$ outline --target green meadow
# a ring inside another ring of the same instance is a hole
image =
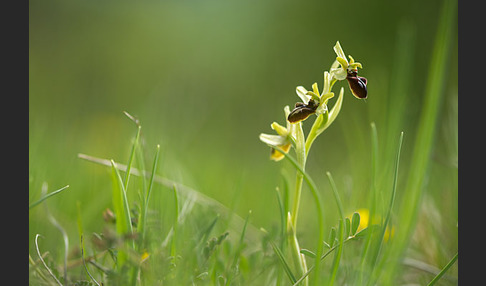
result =
[[[137,3],[108,1],[29,1],[29,285],[458,285],[458,58],[457,1],[253,1],[166,1]],[[360,63],[358,75],[366,78],[367,98],[354,97],[347,80],[332,81],[332,96],[325,101],[326,75],[336,61],[336,42],[340,42],[351,67],[354,60]],[[301,86],[312,92],[314,82],[318,87],[312,98],[328,109],[314,108],[308,118],[297,123],[286,122],[285,105],[291,110],[302,100],[295,88]],[[277,161],[271,159],[271,152],[287,151],[260,139],[262,133],[281,136],[273,122],[296,132],[281,137],[291,149]],[[306,147],[303,141],[321,125],[326,127]]]

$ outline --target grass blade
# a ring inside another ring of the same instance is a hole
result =
[[[158,162],[160,147],[161,146],[157,144],[156,153],[153,164],[148,187],[145,198],[142,198],[142,208],[140,216],[140,220],[137,231],[140,233],[141,237],[140,241],[143,243],[145,235],[146,218],[148,210],[149,203],[150,197],[152,191],[154,179]]]
[[[176,248],[177,234],[179,215],[179,205],[178,200],[177,189],[175,185],[174,186],[173,188],[174,200],[175,216],[173,226],[173,235],[171,245],[171,256],[172,256],[174,260],[176,256]]]
[[[140,136],[141,130],[141,125],[136,122],[139,122],[137,121],[134,122],[137,123],[137,131],[132,147],[128,163],[127,164],[127,169],[125,174],[124,185],[124,189],[127,190],[129,181],[130,171],[133,162],[133,158],[135,157],[136,150]],[[129,118],[133,120],[131,116],[126,112],[124,112]]]
[[[270,242],[273,249],[282,265],[287,276],[292,283],[293,284],[295,284],[297,281],[291,269],[282,252],[277,246],[274,242]]]
[[[455,254],[455,255],[441,271],[434,277],[428,285],[429,286],[431,286],[435,284],[455,262],[456,261],[458,257],[458,253]]]
[[[115,162],[111,159],[112,169],[112,186],[113,184],[112,200],[114,211],[116,219],[115,223],[116,231],[118,235],[123,236],[127,234],[131,234],[132,232],[131,218],[130,211],[123,182],[116,166]],[[121,268],[126,262],[128,257],[126,252],[121,249],[118,251],[117,262],[117,266]],[[134,248],[134,242],[135,241],[131,240],[132,244],[132,248]]]
[[[52,192],[48,194],[44,195],[37,201],[29,205],[29,210],[43,202],[45,200],[55,195],[68,188],[69,186],[68,184],[60,189]]]
[[[381,228],[380,236],[377,240],[377,244],[372,255],[370,265],[371,263],[371,271],[372,275],[370,280],[368,281],[368,285],[373,284],[373,279],[374,275],[378,275],[374,272],[379,271],[375,268],[377,259],[381,249],[382,244],[384,240],[385,233],[390,220],[391,214],[393,207],[396,195],[397,184],[398,178],[398,172],[402,145],[404,133],[402,131],[399,139],[398,146],[395,161],[394,171],[393,184],[391,196],[387,211],[386,217],[384,222]],[[377,269],[382,270],[381,267]]]
[[[119,172],[114,161],[111,159],[112,168],[113,194],[113,198],[114,210],[116,218],[116,229],[119,234],[127,234],[132,232],[131,217],[125,188]]]

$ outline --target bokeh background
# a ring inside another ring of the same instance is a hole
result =
[[[73,238],[77,236],[76,220],[77,202],[83,207],[83,226],[86,232],[99,231],[102,226],[101,212],[111,205],[111,188],[110,169],[78,158],[78,152],[126,164],[136,127],[122,112],[126,111],[140,120],[147,162],[152,162],[156,144],[162,145],[158,174],[190,186],[232,208],[242,217],[252,209],[252,224],[269,228],[278,223],[278,206],[275,189],[282,181],[282,176],[293,177],[294,171],[288,163],[268,161],[269,148],[257,139],[260,133],[273,133],[269,125],[274,121],[284,124],[283,107],[299,100],[295,93],[296,86],[302,85],[309,89],[315,81],[322,87],[322,75],[336,58],[332,48],[339,40],[345,52],[364,65],[359,75],[367,77],[369,98],[365,101],[354,98],[343,81],[336,86],[346,88],[343,107],[337,121],[314,143],[306,169],[328,197],[331,193],[325,172],[330,170],[342,194],[345,211],[350,212],[364,206],[369,191],[371,150],[370,123],[375,121],[382,149],[395,149],[400,132],[405,132],[400,178],[406,177],[424,94],[442,1],[219,1],[146,1],[142,2],[33,0],[29,5],[29,202],[38,200],[44,181],[52,191],[69,184],[69,190],[48,200],[50,211]],[[428,209],[434,210],[432,224],[440,223],[445,237],[429,262],[443,265],[457,249],[457,32],[456,29],[447,67],[447,78],[441,103],[427,187],[429,191],[423,200]],[[42,246],[56,255],[56,248],[62,239],[46,218],[43,207],[29,211],[29,248],[33,250],[33,238],[37,232],[50,237]],[[309,192],[304,191],[302,205],[312,206],[300,216],[303,240],[315,230],[314,206]],[[399,95],[404,117],[396,130],[387,130],[389,117]],[[330,197],[326,213],[335,213],[335,205]],[[407,197],[401,191],[399,182],[397,202]],[[336,216],[326,217],[328,225],[336,223]],[[406,84],[396,78],[406,76]]]

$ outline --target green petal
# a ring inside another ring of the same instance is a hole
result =
[[[345,53],[344,52],[339,42],[340,41],[337,41],[335,46],[333,48],[337,56],[342,58],[345,59],[346,59]]]
[[[320,92],[319,91],[317,82],[312,85],[313,91],[315,94],[319,94]]]
[[[271,146],[280,146],[284,145],[288,143],[288,141],[286,138],[279,135],[274,135],[266,134],[262,133],[261,135],[260,133],[259,139],[263,142]]]
[[[288,133],[288,129],[282,126],[276,122],[274,122],[271,124],[271,128],[277,132],[280,136],[286,137]]]
[[[309,92],[302,86],[298,86],[296,89],[297,94],[301,99],[303,103],[308,103],[309,101],[312,97],[306,94]]]
[[[346,69],[348,66],[349,65],[346,59],[345,58],[337,57],[336,59],[341,65],[343,69]]]

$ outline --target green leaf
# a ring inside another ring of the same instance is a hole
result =
[[[349,218],[346,217],[344,223],[344,238],[348,237],[350,232],[351,227],[351,223]]]
[[[301,249],[300,252],[301,253],[307,256],[312,258],[316,258],[316,254],[313,252],[307,249]]]
[[[351,235],[353,235],[353,237],[356,233],[358,228],[359,228],[360,220],[360,216],[358,212],[355,212],[352,217],[351,230]]]
[[[330,233],[329,239],[329,243],[328,243],[331,248],[333,247],[335,242],[336,236],[336,228],[334,227],[332,227]]]

